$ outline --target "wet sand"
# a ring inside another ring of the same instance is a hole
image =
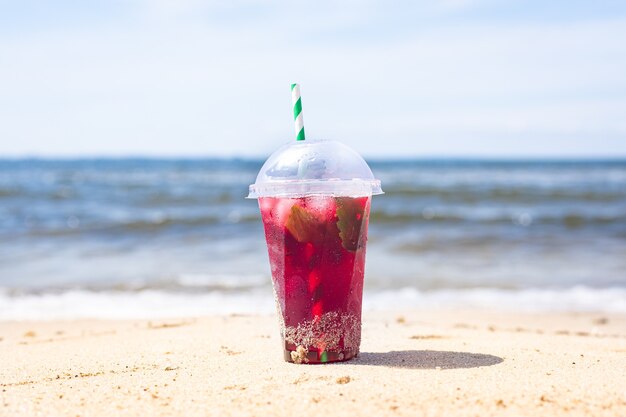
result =
[[[0,322],[0,416],[58,415],[63,416],[157,416],[164,415],[197,416],[215,415],[354,416],[487,415],[626,416],[626,316],[597,314],[531,314],[476,311],[427,311],[365,314],[361,355],[350,363],[324,365],[296,365],[283,362],[277,322],[273,316],[237,316],[145,321]]]

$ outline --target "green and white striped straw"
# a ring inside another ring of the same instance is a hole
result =
[[[305,135],[303,123],[302,106],[300,88],[299,84],[291,84],[292,99],[293,107],[293,111],[295,124],[296,140],[300,141],[305,139]]]

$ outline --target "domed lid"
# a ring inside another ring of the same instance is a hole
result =
[[[337,141],[324,141],[306,140],[292,142],[280,148],[271,155],[262,167],[254,184],[250,185],[248,198],[269,197],[298,197],[310,195],[359,196],[383,194],[380,181],[375,179],[371,170],[362,157],[349,147]]]

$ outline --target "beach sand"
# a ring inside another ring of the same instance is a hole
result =
[[[348,363],[324,365],[296,365],[283,362],[276,317],[270,316],[237,316],[145,321],[0,322],[0,416],[157,416],[161,415],[200,416],[214,415],[297,416],[436,416],[541,415],[626,416],[626,317],[602,314],[519,314],[499,312],[431,310],[365,314],[361,355]]]

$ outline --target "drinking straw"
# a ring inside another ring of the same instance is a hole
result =
[[[308,275],[309,290],[312,294],[314,303],[313,302],[312,312],[314,323],[316,323],[320,320],[323,313],[323,306],[321,298],[321,277],[319,276],[317,271],[313,270]],[[293,109],[296,137],[297,142],[305,140],[305,135],[303,123],[302,106],[300,88],[299,84],[295,83],[291,85]],[[321,342],[318,346],[319,352],[319,358],[321,362],[328,362],[328,355],[325,349],[325,343]],[[306,168],[300,163],[299,170],[299,174]]]
[[[305,140],[305,135],[303,123],[302,107],[301,98],[300,88],[299,84],[295,83],[291,85],[292,99],[293,107],[293,111],[295,124],[296,140],[298,141]]]

